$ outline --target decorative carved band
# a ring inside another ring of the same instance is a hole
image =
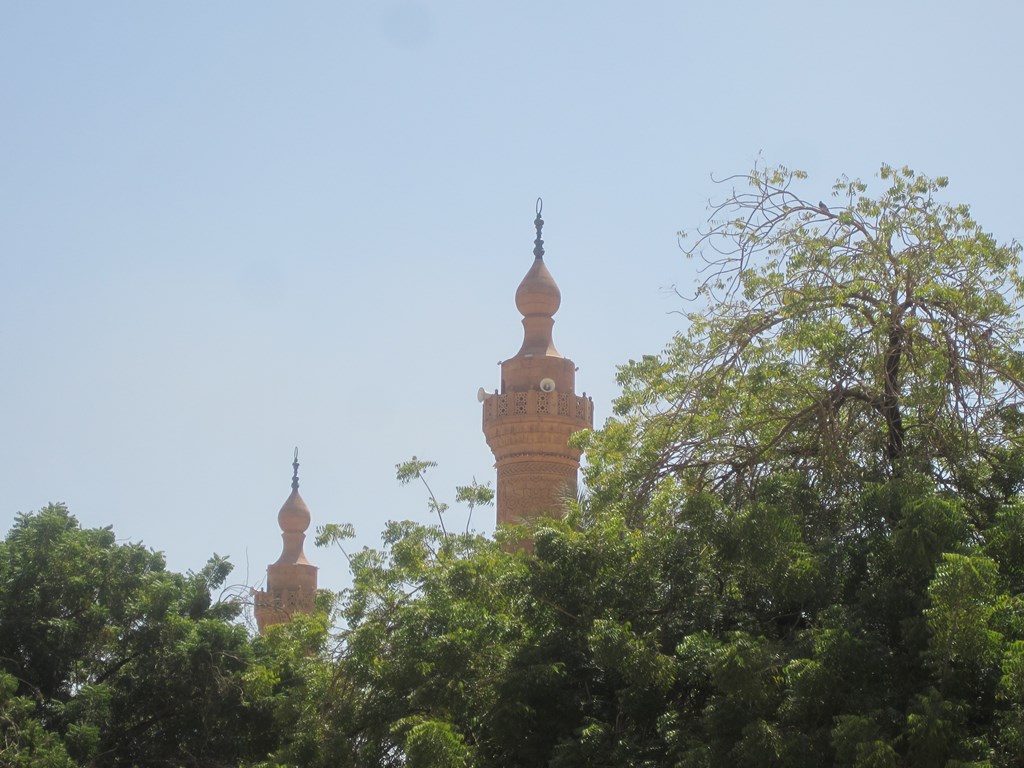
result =
[[[536,461],[525,461],[499,465],[497,468],[499,479],[524,475],[554,475],[560,477],[566,477],[575,476],[578,467],[568,463]]]
[[[293,589],[282,589],[269,591],[258,591],[253,595],[256,608],[268,608],[287,611],[311,612],[315,602],[315,594],[309,590]]]
[[[526,392],[516,392],[492,395],[483,402],[483,422],[485,426],[497,419],[512,416],[556,416],[573,420],[576,424],[575,430],[592,427],[593,423],[593,403],[591,398],[566,392],[552,393],[531,390]]]
[[[315,591],[306,589],[285,588],[253,592],[254,604],[254,615],[261,634],[267,627],[289,621],[295,614],[310,614],[315,608]]]

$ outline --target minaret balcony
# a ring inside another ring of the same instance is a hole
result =
[[[520,417],[535,420],[539,418],[565,422],[572,432],[593,428],[593,403],[591,398],[567,392],[546,392],[538,390],[488,395],[483,404],[483,424],[485,431],[488,426],[498,421],[515,420]]]

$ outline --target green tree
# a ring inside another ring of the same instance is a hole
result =
[[[14,768],[74,768],[75,763],[68,754],[60,735],[47,731],[35,716],[36,703],[33,698],[15,695],[19,684],[15,678],[4,672],[0,672],[0,764]]]
[[[950,487],[1006,497],[1021,480],[1020,447],[1019,413],[1024,385],[1020,307],[1022,292],[1018,244],[1001,245],[972,219],[968,207],[938,200],[948,182],[883,165],[879,177],[889,186],[875,199],[860,180],[840,179],[828,204],[812,202],[796,190],[805,173],[764,168],[726,182],[746,184],[713,208],[708,227],[684,242],[687,255],[704,260],[710,275],[698,286],[696,300],[706,306],[688,315],[689,325],[660,356],[647,356],[622,368],[619,379],[625,390],[614,407],[618,417],[588,443],[593,467],[587,478],[594,491],[636,500],[649,499],[663,478],[680,478],[689,486],[747,493],[765,473],[795,469],[836,490],[910,470],[927,473]]]
[[[34,514],[20,515],[0,547],[0,659],[4,704],[9,732],[21,734],[7,745],[16,753],[25,753],[23,736],[29,734],[29,744],[43,744],[56,761],[61,751],[81,765],[173,765],[192,766],[235,765],[243,756],[264,753],[274,744],[269,721],[243,701],[243,676],[253,656],[247,630],[235,621],[241,605],[213,600],[212,592],[222,587],[231,565],[215,556],[202,571],[184,576],[166,571],[162,556],[138,544],[118,544],[111,529],[83,529],[63,505],[52,505]]]

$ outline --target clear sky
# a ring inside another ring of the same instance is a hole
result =
[[[517,352],[522,332],[512,296],[532,257],[534,202],[543,195],[547,262],[563,293],[554,342],[579,368],[578,387],[594,397],[598,423],[609,415],[617,364],[664,347],[689,307],[666,288],[693,285],[695,268],[678,251],[675,232],[702,222],[715,175],[746,172],[758,159],[808,170],[807,196],[816,201],[840,173],[872,180],[882,161],[951,178],[950,199],[970,203],[978,220],[1001,239],[1024,238],[1020,196],[1024,5],[1008,2],[513,2],[102,2],[5,1],[0,6],[0,526],[6,532],[16,513],[63,500],[87,527],[113,524],[117,535],[164,551],[174,570],[198,569],[213,551],[231,556],[237,581],[258,582],[281,549],[275,513],[289,492],[292,448],[300,446],[302,492],[317,521],[353,522],[363,543],[376,544],[386,519],[429,520],[423,491],[394,482],[394,464],[415,454],[441,462],[432,482],[443,499],[468,480],[493,480],[492,458],[481,434],[477,387],[497,387],[497,362]],[[341,556],[309,549],[326,587],[347,583]],[[492,510],[473,521],[483,531],[493,530]],[[452,509],[449,526],[465,525],[464,511]]]

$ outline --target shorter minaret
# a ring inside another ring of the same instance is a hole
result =
[[[293,464],[292,492],[279,511],[278,522],[282,531],[283,547],[282,553],[278,560],[267,568],[267,587],[265,591],[254,591],[254,612],[259,631],[262,635],[272,625],[289,621],[295,614],[307,614],[313,612],[317,587],[317,568],[308,561],[303,550],[305,535],[312,519],[309,509],[299,493],[298,463],[298,451],[296,447]]]
[[[572,433],[593,427],[593,405],[591,399],[575,394],[575,364],[557,351],[552,340],[553,316],[560,307],[560,291],[544,262],[542,201],[537,199],[534,262],[515,293],[516,306],[523,316],[524,340],[519,353],[501,363],[501,389],[492,395],[480,393],[483,404],[483,432],[494,455],[497,474],[497,523],[518,524],[542,515],[560,518],[564,513],[564,500],[576,495],[581,452],[567,444]]]

